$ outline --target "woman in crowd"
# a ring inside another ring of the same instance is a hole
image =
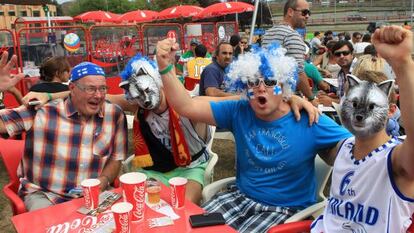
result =
[[[40,67],[40,82],[34,85],[30,89],[30,91],[37,92],[44,92],[53,93],[67,91],[69,90],[67,85],[63,83],[68,82],[70,75],[71,66],[65,57],[61,56],[57,56],[55,57],[47,58]]]

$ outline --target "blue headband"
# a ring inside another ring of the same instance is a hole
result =
[[[70,81],[73,82],[82,78],[89,75],[100,75],[105,76],[105,73],[103,69],[99,66],[93,63],[89,62],[82,62],[74,67],[71,72]]]

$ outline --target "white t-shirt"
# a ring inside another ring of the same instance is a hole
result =
[[[310,45],[312,50],[311,50],[313,54],[318,50],[321,45],[321,42],[319,38],[318,37],[314,37],[310,42]]]
[[[151,129],[154,136],[159,139],[166,148],[171,151],[171,138],[169,130],[169,111],[167,110],[159,115],[151,111],[150,110],[146,119],[146,120]],[[180,117],[180,125],[183,130],[184,135],[186,139],[190,154],[193,155],[199,152],[202,148],[207,146],[207,142],[209,142],[211,138],[211,130],[209,126],[208,129],[206,141],[202,140],[194,129],[191,122],[186,117]],[[189,167],[195,166],[197,164],[202,163],[208,161],[209,157],[208,151],[205,150],[204,154],[190,164]]]
[[[365,48],[369,45],[371,45],[371,43],[367,42],[359,42],[355,44],[354,45],[354,53],[358,54],[362,54],[363,53]]]

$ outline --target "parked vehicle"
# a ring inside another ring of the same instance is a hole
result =
[[[360,15],[348,15],[347,17],[347,21],[363,21],[367,20],[367,17]]]

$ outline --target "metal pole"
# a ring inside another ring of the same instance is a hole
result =
[[[336,25],[336,0],[334,0],[334,22]]]
[[[235,18],[237,26],[238,24],[239,26],[238,17],[238,13],[236,13]],[[234,1],[237,2],[237,0]]]
[[[411,0],[411,9],[410,20],[411,18],[410,23],[412,26],[413,22],[413,4],[414,0]]]
[[[252,42],[254,32],[255,24],[257,16],[258,7],[259,3],[260,0],[255,0],[255,7],[252,21],[251,26],[250,34],[249,39],[249,44],[253,43]]]

